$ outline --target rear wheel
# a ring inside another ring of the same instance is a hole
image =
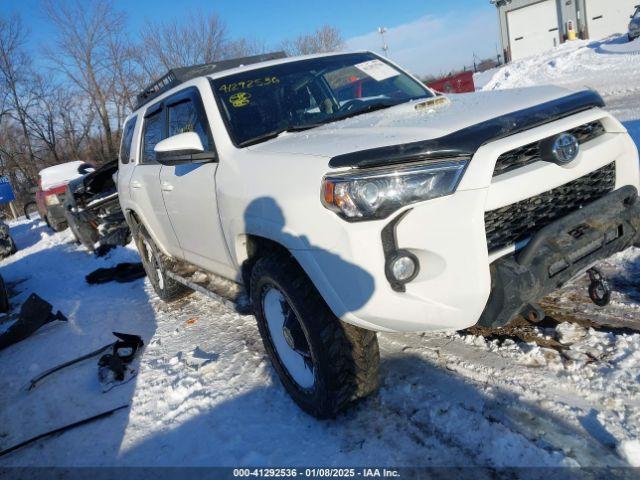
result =
[[[278,254],[258,260],[251,273],[251,297],[260,333],[266,350],[279,377],[289,394],[304,411],[318,418],[331,418],[354,401],[368,395],[378,388],[379,353],[376,333],[344,323],[333,314],[301,268],[287,255]]]
[[[162,264],[162,256],[159,250],[143,226],[138,226],[134,237],[145,271],[154,290],[161,299],[167,302],[175,301],[191,293],[192,290],[173,279],[168,276],[166,267]]]

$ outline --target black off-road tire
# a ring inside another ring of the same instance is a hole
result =
[[[9,297],[6,285],[2,276],[0,274],[0,313],[6,313],[10,311],[10,306]]]
[[[317,418],[333,418],[353,402],[369,395],[378,389],[379,350],[376,333],[344,323],[334,315],[306,275],[290,255],[274,254],[258,260],[251,272],[250,287],[251,300],[264,346],[283,385],[294,400],[304,411]],[[274,346],[263,310],[263,296],[265,291],[274,286],[280,291],[296,314],[310,348],[314,369],[314,386],[308,390],[301,389],[288,372],[280,359]]]
[[[167,275],[167,270],[163,263],[163,256],[143,226],[139,225],[135,230],[134,238],[144,269],[155,292],[164,302],[171,302],[182,298],[194,292],[192,290]],[[151,250],[152,257],[150,260],[147,249],[147,245]]]
[[[65,214],[69,227],[73,234],[76,240],[76,243],[83,245],[89,252],[94,252],[96,243],[99,239],[98,231],[92,227],[89,223],[84,222],[69,212],[65,212]]]

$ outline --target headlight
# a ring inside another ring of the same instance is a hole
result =
[[[51,206],[58,205],[60,202],[58,196],[55,194],[50,194],[45,196],[45,202],[47,206]]]
[[[470,159],[464,158],[417,164],[378,168],[327,176],[323,179],[322,192],[322,199],[324,206],[350,221],[360,221],[385,218],[404,206],[454,193]]]

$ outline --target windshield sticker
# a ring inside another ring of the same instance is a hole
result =
[[[244,92],[239,92],[229,97],[229,101],[232,105],[232,106],[237,108],[246,106],[250,104],[251,94]]]
[[[354,65],[358,69],[366,74],[370,77],[377,81],[381,81],[400,75],[400,72],[385,63],[381,61],[376,59],[376,60],[367,61]]]
[[[268,86],[280,83],[280,80],[275,76],[271,77],[267,77],[235,82],[221,85],[218,90],[224,93],[230,93],[239,90],[252,89],[250,88]]]

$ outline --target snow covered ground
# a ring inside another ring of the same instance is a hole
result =
[[[72,242],[70,232],[52,234],[40,221],[20,221],[10,226],[20,252],[0,263],[0,271],[14,292],[12,303],[16,308],[34,291],[70,317],[68,323],[50,323],[29,339],[0,352],[0,449],[51,429],[126,403],[131,407],[108,418],[41,441],[0,459],[0,467],[22,465],[59,466],[98,465],[284,466],[288,465],[505,466],[640,466],[640,335],[628,330],[564,323],[533,329],[532,335],[541,341],[527,343],[509,338],[493,339],[451,332],[432,335],[380,334],[382,382],[381,391],[333,421],[320,422],[300,412],[281,387],[264,352],[253,317],[237,314],[231,305],[195,294],[171,305],[161,303],[145,279],[126,284],[86,285],[83,276],[95,269],[138,258],[132,245],[97,259]],[[486,82],[486,89],[553,83],[574,87],[591,86],[601,91],[611,108],[640,139],[640,54],[607,54],[600,43],[575,42],[547,55],[521,61],[494,72]],[[615,287],[612,307],[603,314],[589,304],[583,278],[547,299],[555,314],[640,328],[640,250],[632,249],[602,264]],[[102,394],[94,358],[48,378],[36,390],[26,391],[28,380],[43,370],[112,342],[112,330],[140,334],[146,341],[133,381]],[[0,332],[11,323],[0,319]]]

